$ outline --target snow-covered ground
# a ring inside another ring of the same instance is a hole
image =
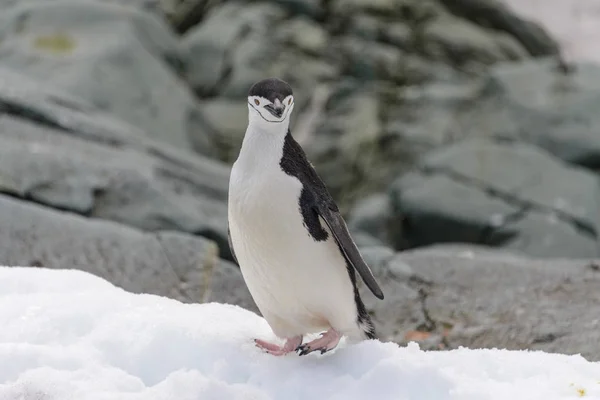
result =
[[[542,400],[585,398],[600,398],[600,363],[591,363],[580,357],[530,352],[463,349],[445,352],[423,352],[414,344],[403,348],[391,343],[367,342],[343,346],[329,354],[276,358],[261,352],[252,345],[252,337],[274,339],[264,319],[238,307],[218,304],[192,305],[150,295],[135,295],[116,288],[105,281],[80,271],[0,267],[0,399],[47,400],[91,399],[114,400],[142,399],[205,400],[248,399],[397,399],[478,399]]]
[[[565,57],[569,60],[585,60],[600,63],[600,0],[504,0],[512,9],[522,16],[541,24],[556,38],[563,47]]]

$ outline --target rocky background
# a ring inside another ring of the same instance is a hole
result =
[[[273,1],[175,0],[0,0],[0,264],[87,270],[128,290],[160,294],[189,302],[225,301],[256,310],[227,245],[227,190],[230,164],[235,160],[247,122],[246,93],[253,81],[276,75],[293,85],[297,105],[292,130],[338,201],[364,255],[384,287],[386,298],[382,303],[366,292],[364,298],[383,339],[403,343],[414,340],[431,349],[448,349],[460,346],[540,349],[600,359],[600,218],[600,65],[566,62],[560,45],[543,26],[524,18],[495,0],[285,0]]]

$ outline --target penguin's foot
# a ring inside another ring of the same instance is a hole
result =
[[[302,336],[295,336],[297,337],[287,338],[284,346],[280,346],[276,344],[261,340],[262,339],[254,339],[255,345],[262,350],[270,354],[277,356],[282,356],[295,351],[302,343]]]
[[[299,345],[297,348],[300,356],[306,355],[314,351],[319,351],[323,354],[335,348],[338,344],[342,336],[341,334],[332,328],[327,331],[321,334],[321,337],[307,343]]]

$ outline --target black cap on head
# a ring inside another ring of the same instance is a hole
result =
[[[257,82],[250,88],[249,92],[249,96],[259,96],[267,99],[273,103],[278,98],[281,102],[288,96],[293,94],[292,89],[289,84],[284,81],[277,78],[269,78]]]

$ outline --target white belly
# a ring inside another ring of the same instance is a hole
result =
[[[353,336],[357,330],[357,313],[352,285],[346,267],[345,261],[326,226],[329,234],[328,240],[321,242],[314,241],[303,223],[298,202],[302,186],[298,180],[276,169],[266,176],[230,186],[229,211],[229,220],[232,242],[245,281],[259,309],[277,336],[288,337],[322,331],[332,327],[343,333]],[[231,179],[236,179],[234,170]]]

